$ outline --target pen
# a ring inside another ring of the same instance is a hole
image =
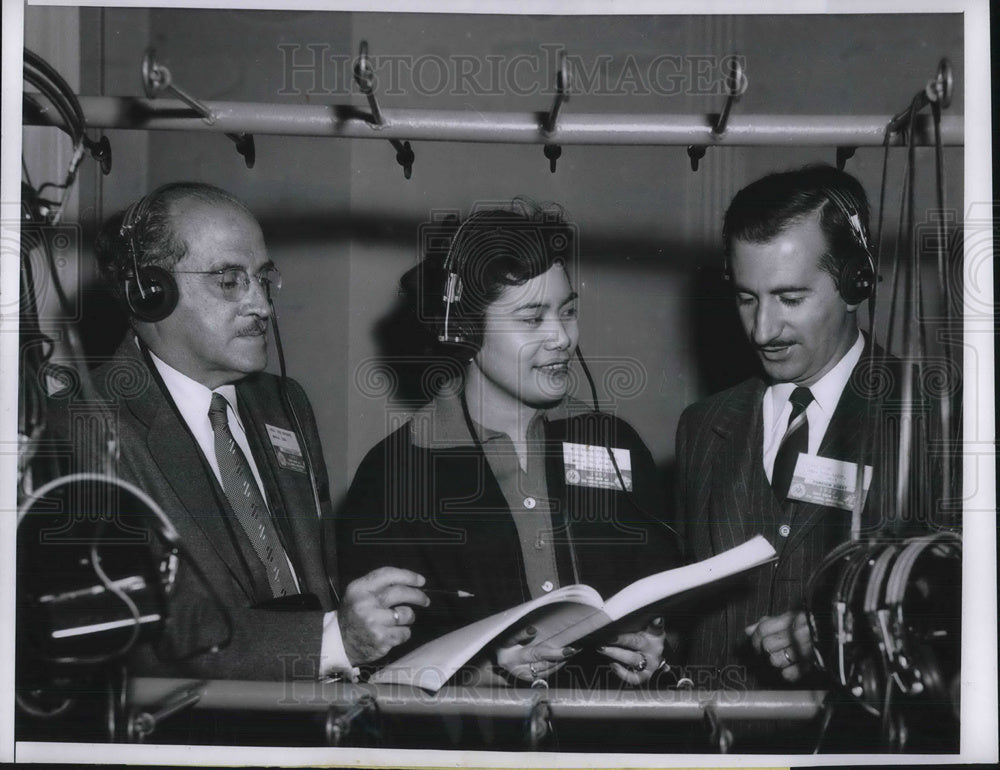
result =
[[[429,588],[425,587],[419,590],[429,594],[446,595],[454,596],[458,598],[474,598],[476,594],[463,590],[456,590],[436,588]]]

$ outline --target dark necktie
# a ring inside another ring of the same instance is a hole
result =
[[[275,527],[244,453],[236,442],[229,427],[227,416],[228,403],[222,395],[214,392],[209,411],[209,418],[214,432],[216,456],[223,483],[223,488],[237,519],[249,538],[256,553],[265,566],[270,587],[275,598],[295,592],[295,584],[284,549],[280,544]]]
[[[808,452],[808,426],[806,409],[813,400],[812,392],[807,387],[796,387],[789,398],[792,408],[787,428],[776,455],[772,476],[772,488],[781,501],[786,499],[794,470],[799,454]]]

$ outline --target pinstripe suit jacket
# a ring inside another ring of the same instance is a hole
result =
[[[692,620],[686,655],[698,686],[736,689],[781,686],[784,680],[751,656],[744,628],[763,616],[801,607],[812,570],[829,551],[849,537],[851,513],[842,509],[801,502],[781,502],[774,496],[762,466],[762,400],[767,384],[755,377],[687,408],[681,417],[677,434],[678,482],[678,520],[684,525],[691,558],[701,560],[762,533],[778,550],[779,561],[754,572],[699,606]],[[819,449],[822,457],[858,462],[858,451],[864,450],[866,464],[873,465],[873,478],[863,515],[864,527],[875,526],[888,509],[885,503],[893,483],[895,434],[890,405],[898,383],[898,361],[877,350],[870,367],[865,353],[845,387]]]

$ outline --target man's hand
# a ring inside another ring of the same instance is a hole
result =
[[[347,587],[338,612],[338,620],[346,653],[352,664],[358,665],[375,661],[383,657],[394,647],[408,640],[412,634],[409,626],[415,621],[415,611],[409,605],[425,607],[430,604],[429,597],[418,589],[426,583],[424,577],[412,571],[393,567],[381,567],[350,583]]]
[[[537,631],[533,627],[529,626],[505,639],[495,652],[497,665],[506,671],[509,675],[527,682],[548,678],[566,663],[567,658],[577,653],[579,649],[572,647],[556,647],[546,644],[531,645]]]
[[[789,682],[796,682],[811,669],[813,658],[813,645],[807,617],[803,611],[794,612],[790,611],[778,616],[765,616],[745,630],[756,652],[767,657],[770,665],[780,670],[782,677]]]
[[[611,658],[611,667],[617,676],[629,685],[638,686],[647,683],[663,664],[664,658],[665,641],[664,618],[656,617],[644,629],[621,634],[610,641],[607,645],[597,648],[597,652]]]

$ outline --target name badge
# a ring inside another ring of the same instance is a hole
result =
[[[284,469],[302,473],[306,473],[306,464],[297,437],[294,432],[265,423],[267,432],[278,461],[279,466]]]
[[[621,489],[621,482],[608,454],[608,450],[604,446],[586,445],[568,442],[563,442],[564,467],[566,483],[570,485],[606,489]],[[621,448],[611,448],[627,491],[632,491],[632,475],[630,450]]]
[[[802,453],[797,461],[789,488],[788,498],[801,501],[853,511],[856,501],[857,463],[838,460]],[[864,469],[861,506],[863,506],[871,483],[873,468],[867,464]]]

